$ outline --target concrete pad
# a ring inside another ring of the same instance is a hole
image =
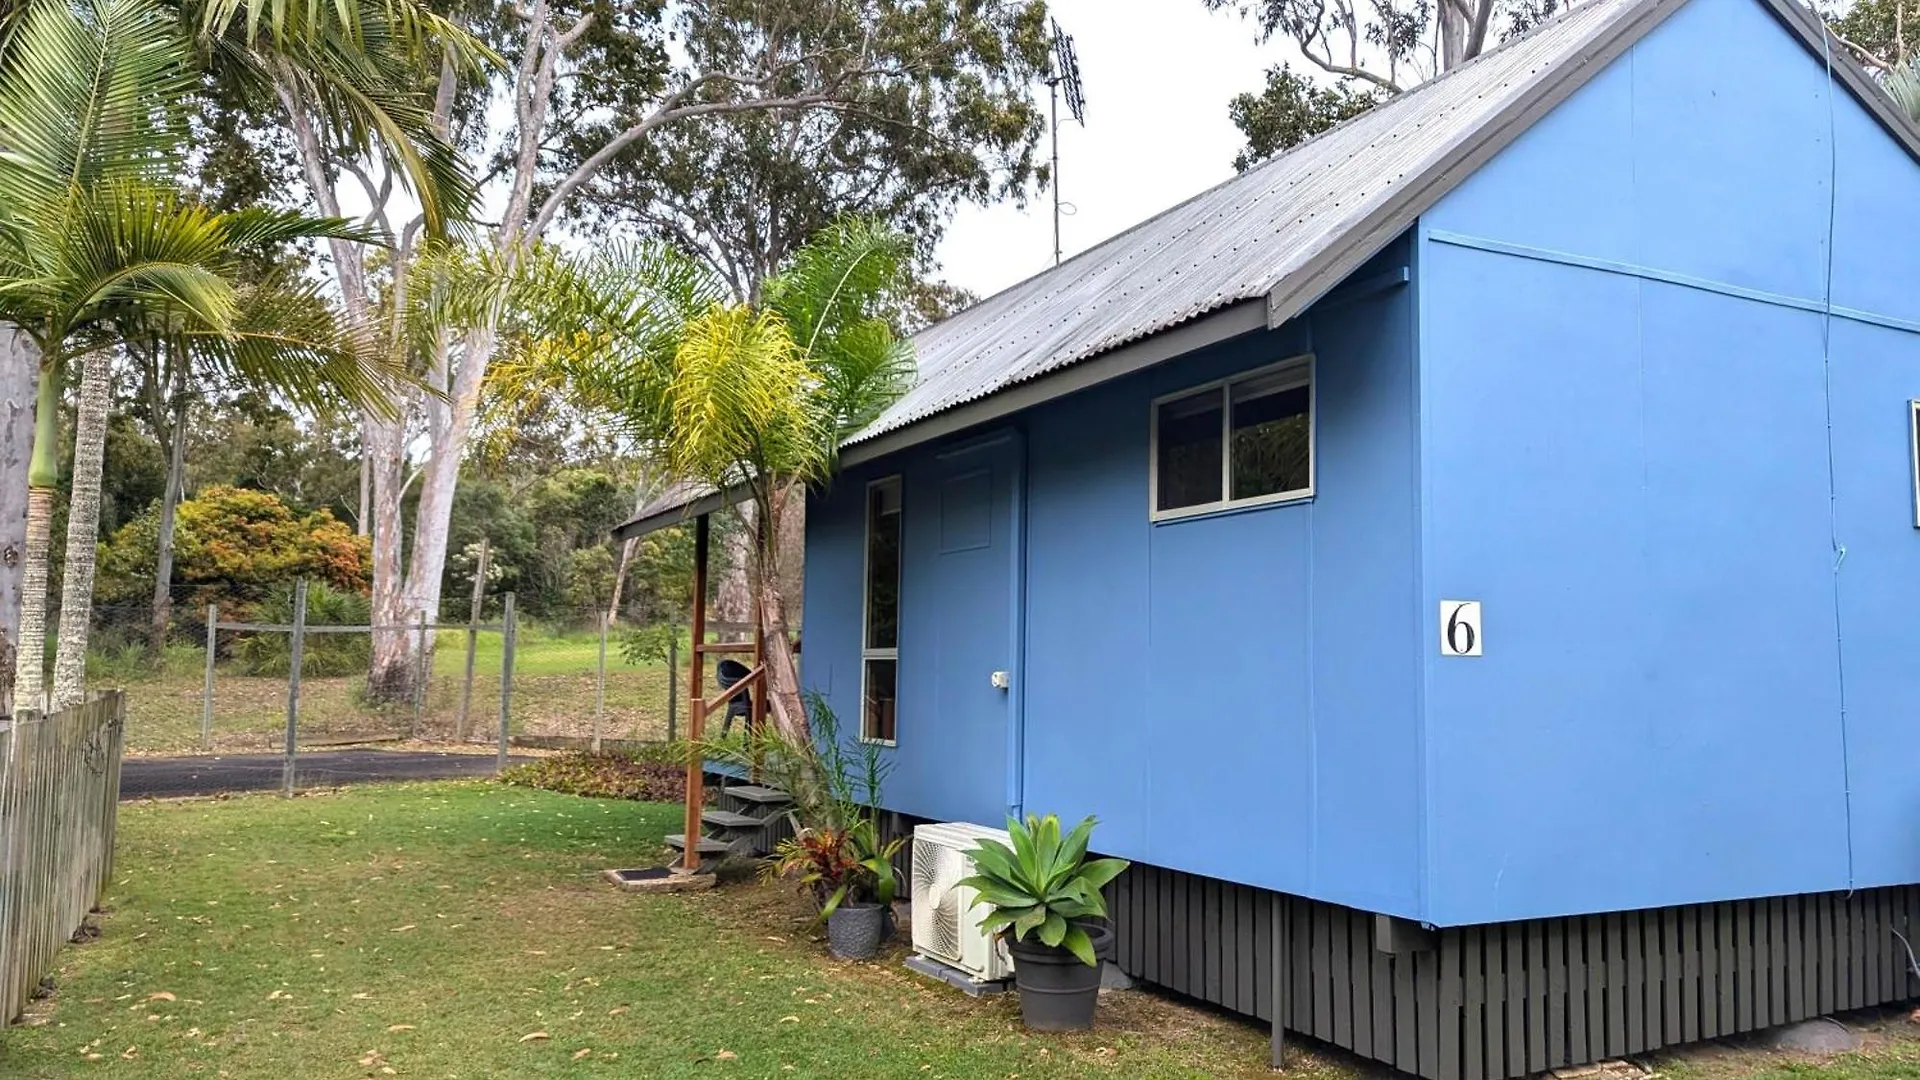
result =
[[[624,891],[653,893],[699,891],[713,888],[716,883],[716,876],[710,872],[682,873],[667,867],[609,869],[602,872],[604,878]]]

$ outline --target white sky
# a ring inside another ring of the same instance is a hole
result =
[[[1049,0],[1055,17],[1076,43],[1087,101],[1085,129],[1067,120],[1060,128],[1061,195],[1077,212],[1062,218],[1062,253],[1067,258],[1234,174],[1231,162],[1244,141],[1226,114],[1232,96],[1262,87],[1265,69],[1283,60],[1281,43],[1254,44],[1256,26],[1230,12],[1210,13],[1201,0]],[[938,250],[945,279],[984,298],[1052,265],[1051,193],[1044,193],[1022,210],[1010,204],[961,208]],[[1044,105],[1046,87],[1037,88]]]

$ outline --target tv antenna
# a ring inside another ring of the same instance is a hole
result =
[[[1058,134],[1060,121],[1059,106],[1063,89],[1071,117],[1084,128],[1084,91],[1072,37],[1063,31],[1056,20],[1050,20],[1052,64],[1046,82],[1050,89],[1051,183],[1053,190],[1053,233],[1055,266],[1059,265],[1062,257],[1060,225],[1063,207],[1060,195]],[[1071,213],[1075,208],[1065,203],[1064,212]]]

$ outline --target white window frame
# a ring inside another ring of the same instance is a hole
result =
[[[1149,406],[1150,433],[1148,503],[1150,521],[1156,523],[1260,507],[1308,501],[1315,496],[1317,480],[1317,430],[1319,414],[1314,354],[1306,353],[1209,382],[1197,384],[1153,398]],[[1309,392],[1308,481],[1304,488],[1238,499],[1232,498],[1232,409],[1231,386],[1291,369],[1297,370],[1298,381],[1280,387],[1281,392],[1305,386]],[[1210,390],[1218,390],[1222,399],[1222,499],[1212,502],[1166,510],[1158,509],[1159,418],[1161,405]]]
[[[1914,490],[1914,527],[1920,530],[1920,399],[1914,399],[1909,401],[1909,424],[1908,447],[1912,460],[1912,474]]]
[[[904,483],[901,475],[897,473],[870,481],[863,491],[862,516],[862,575],[861,634],[859,742],[889,747],[897,746],[899,717],[897,708],[899,699],[898,638],[900,627],[900,581],[904,576]],[[867,645],[870,626],[870,603],[873,489],[892,485],[899,493],[901,534],[899,538],[901,553],[896,573],[896,645],[891,648],[874,648]],[[868,733],[867,686],[869,664],[870,660],[892,660],[895,665],[894,699],[896,711],[894,719],[895,739],[871,738]]]

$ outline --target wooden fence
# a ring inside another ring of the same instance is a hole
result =
[[[0,720],[0,1028],[18,1017],[33,992],[88,913],[97,907],[111,874],[124,728],[124,694],[118,691],[101,694],[84,705],[48,715],[24,714],[9,724]]]

